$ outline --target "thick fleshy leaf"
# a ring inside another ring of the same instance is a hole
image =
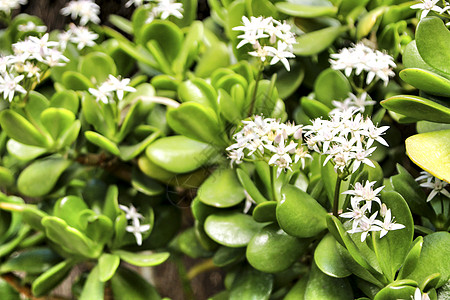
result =
[[[133,168],[132,173],[132,177],[131,182],[133,187],[140,192],[148,196],[154,196],[162,194],[165,190],[163,186],[157,181],[153,179],[146,176],[136,168]]]
[[[380,6],[365,14],[359,21],[357,25],[356,32],[357,39],[359,40],[370,33],[370,32],[374,27],[379,18],[380,18],[387,9],[387,7],[385,6]]]
[[[261,223],[256,223],[251,216],[236,212],[228,212],[226,213],[214,214],[207,217],[205,224],[205,231],[213,240],[222,245],[235,248],[239,247],[243,247],[247,245],[251,239],[259,230],[264,225]]]
[[[61,261],[61,257],[54,252],[48,248],[35,248],[33,249],[26,249],[14,255],[1,265],[0,269],[0,273],[5,273],[15,271],[22,271],[28,274],[39,274],[44,272],[54,265]]]
[[[390,231],[383,237],[381,239],[379,233],[372,234],[372,239],[375,253],[384,275],[392,282],[398,269],[402,266],[410,248],[412,242],[414,231],[414,223],[408,205],[400,194],[395,192],[386,192],[382,194],[382,201],[391,211],[393,220],[398,224],[402,224],[406,228]]]
[[[266,202],[267,201],[269,201],[263,196],[258,188],[252,180],[246,171],[242,169],[236,169],[236,173],[240,182],[245,190],[256,203],[259,204]]]
[[[147,116],[150,110],[151,106],[145,106],[142,101],[137,101],[131,104],[125,117],[121,125],[118,133],[115,140],[119,143],[134,129],[140,124],[142,123]]]
[[[0,187],[7,187],[13,185],[15,180],[12,172],[10,169],[0,166]]]
[[[417,48],[416,41],[414,40],[411,42],[405,47],[402,60],[403,60],[403,64],[405,65],[405,68],[417,68],[429,71],[437,74],[448,79],[450,79],[450,74],[445,73],[438,70],[434,68],[425,62],[421,56]]]
[[[95,88],[94,84],[90,81],[87,77],[80,73],[72,71],[67,71],[63,73],[62,78],[62,82],[64,86],[68,89],[75,90],[79,90],[86,91],[90,88]]]
[[[223,147],[227,145],[224,134],[224,130],[220,125],[215,111],[211,108],[203,106],[201,104],[193,102],[187,102],[180,105],[178,108],[167,111],[167,121],[169,125],[175,132],[199,141]]]
[[[210,76],[213,72],[219,68],[223,67],[227,67],[230,63],[230,53],[226,44],[222,42],[218,42],[206,50],[202,55],[201,60],[197,64],[195,70],[195,74],[200,77],[205,78]]]
[[[148,267],[155,266],[161,264],[168,259],[170,254],[167,252],[155,253],[147,252],[149,253],[143,252],[130,252],[122,250],[117,250],[112,253],[119,256],[123,260],[133,265],[143,267]]]
[[[294,93],[303,81],[305,75],[305,71],[301,64],[295,61],[291,61],[290,64],[291,70],[288,72],[285,68],[280,66],[280,68],[277,72],[277,76],[275,84],[281,99],[285,99]]]
[[[296,187],[291,185],[286,185],[282,190],[282,199],[278,204],[276,211],[277,220],[281,228],[289,234],[297,237],[304,238],[312,237],[318,234],[327,227],[326,219],[327,213],[325,209],[314,199],[310,195]]]
[[[185,69],[189,68],[198,50],[204,34],[204,27],[202,22],[197,20],[192,23],[188,30],[180,49],[177,53],[177,55],[172,63],[172,67],[176,74],[182,73]]]
[[[317,54],[328,48],[339,36],[347,30],[347,27],[343,26],[337,27],[330,27],[307,33],[301,35],[296,38],[297,44],[293,44],[293,53],[300,56],[308,56],[312,55]]]
[[[276,215],[277,201],[267,201],[257,205],[254,209],[252,215],[255,221],[260,222],[277,222]]]
[[[450,108],[442,105],[434,101],[421,97],[417,96],[405,95],[397,95],[399,96],[394,96],[382,101],[381,103],[383,107],[387,109],[406,116],[414,118],[418,120],[424,120],[433,122],[450,123]]]
[[[246,249],[245,247],[237,248],[233,248],[222,246],[218,248],[213,257],[213,262],[216,266],[223,267],[234,264],[235,263],[244,260],[245,256]]]
[[[79,299],[82,300],[90,300],[103,299],[104,295],[104,282],[100,280],[100,270],[99,265],[96,265],[91,271],[88,276],[85,283],[81,294]]]
[[[52,141],[48,138],[41,134],[37,128],[32,125],[29,121],[22,116],[15,112],[11,110],[5,110],[0,113],[0,124],[2,128],[6,133],[10,137],[15,140],[23,144],[28,145],[46,148],[51,145]]]
[[[229,300],[240,300],[244,299],[249,300],[268,300],[272,291],[273,285],[273,276],[270,274],[264,273],[250,268],[246,268],[243,272],[239,272],[234,280],[230,291]]]
[[[354,299],[351,286],[347,279],[343,278],[337,278],[331,277],[322,272],[316,265],[317,264],[313,263],[308,281],[305,292],[305,299],[332,299],[341,300]]]
[[[301,108],[306,115],[312,120],[312,119],[321,118],[326,118],[331,110],[328,106],[323,103],[316,100],[305,97],[302,97],[300,103]]]
[[[411,299],[414,294],[416,287],[415,287],[408,285],[399,285],[394,282],[394,283],[391,284],[387,286],[378,292],[375,297],[374,300],[380,300],[401,299]]]
[[[448,258],[448,249],[450,249],[450,233],[446,232],[435,232],[424,237],[422,249],[417,266],[411,274],[405,274],[408,278],[416,281],[420,284],[430,275],[436,273],[440,273],[441,275],[440,279],[436,287],[437,288],[447,282],[450,276],[450,261]]]
[[[13,156],[20,160],[27,161],[33,160],[34,159],[38,157],[47,152],[47,149],[39,147],[27,145],[22,143],[17,142],[16,140],[10,139],[7,143],[7,148],[9,153]]]
[[[188,256],[192,258],[204,258],[213,256],[211,252],[204,248],[197,237],[195,228],[192,227],[182,232],[178,237],[176,241],[180,251]]]
[[[309,277],[307,276],[302,276],[297,282],[289,291],[282,300],[293,300],[304,299],[306,287],[308,282]]]
[[[203,183],[198,191],[199,200],[208,205],[216,207],[231,207],[243,201],[245,197],[244,189],[238,180],[238,178],[234,169],[221,169],[219,168]]]
[[[32,197],[40,197],[45,195],[51,191],[61,175],[72,163],[71,161],[61,158],[52,157],[35,161],[21,172],[17,181],[17,187],[22,194]]]
[[[158,294],[155,288],[147,282],[147,281],[134,271],[122,267],[119,268],[114,276],[111,280],[111,286],[113,294],[115,299],[122,299],[145,300],[160,300],[161,298]]]
[[[208,144],[197,141],[184,136],[172,136],[159,139],[146,148],[146,155],[153,163],[166,170],[176,173],[186,173],[197,169],[209,161],[216,152],[214,148]],[[181,149],[180,145],[184,145]]]
[[[414,240],[413,245],[409,251],[407,256],[401,269],[398,275],[398,279],[402,279],[406,277],[407,277],[407,275],[413,272],[417,265],[419,259],[423,244],[423,238],[424,237],[420,236]]]
[[[402,70],[399,74],[402,80],[415,87],[423,91],[433,95],[441,96],[446,97],[450,97],[450,80],[446,78],[432,72],[426,70],[415,68],[409,68]]]
[[[276,3],[276,6],[280,12],[292,16],[306,18],[311,18],[327,16],[334,16],[337,11],[337,7],[334,7],[330,2],[326,0],[308,1],[303,0],[301,1],[296,1],[296,3],[288,2],[280,2]]]
[[[70,226],[80,229],[79,217],[82,211],[88,209],[88,207],[82,198],[75,196],[68,196],[59,199],[55,204],[53,210],[53,215],[62,219]]]
[[[120,151],[117,145],[106,137],[96,132],[92,131],[85,131],[85,136],[88,141],[102,149],[106,150],[112,154],[116,156],[120,156]]]
[[[64,249],[69,252],[73,254],[80,255],[84,256],[88,258],[95,258],[99,256],[101,249],[91,240],[82,233],[76,229],[72,227],[68,226],[66,222],[59,218],[51,216],[47,216],[42,219],[42,225],[44,226],[46,235],[49,239],[58,244]]]
[[[314,253],[314,260],[317,266],[321,271],[327,275],[332,277],[341,278],[349,276],[351,273],[346,267],[344,262],[341,257],[337,249],[336,241],[332,235],[329,232],[320,242],[317,247]]]
[[[247,259],[252,266],[258,270],[268,273],[274,273],[282,271],[286,269],[294,263],[303,253],[309,245],[310,240],[302,240],[289,235],[281,229],[275,224],[270,224],[263,228],[252,238],[247,246],[246,255]],[[283,256],[279,254],[283,252]]]
[[[2,279],[0,279],[0,297],[1,299],[16,300],[21,300],[21,297],[19,293],[8,283]]]
[[[217,97],[217,93],[213,87],[209,83],[204,80],[200,78],[193,78],[193,79],[185,81],[179,84],[177,90],[178,96],[182,102],[186,102],[193,101],[198,103],[204,106],[210,107],[216,111],[218,107]]]
[[[79,64],[79,71],[90,80],[95,82],[98,87],[107,79],[109,75],[116,76],[117,69],[113,59],[105,53],[101,52],[91,52],[81,58]]]
[[[32,292],[34,296],[39,297],[44,295],[51,291],[55,287],[64,280],[64,278],[68,275],[72,268],[75,264],[75,261],[71,259],[68,259],[54,266],[42,274],[32,282]]]
[[[416,31],[416,44],[419,52],[424,61],[434,68],[446,73],[450,73],[450,33],[442,20],[437,17],[428,17],[421,20],[418,25]]]
[[[99,273],[99,277],[100,281],[105,282],[111,279],[114,275],[120,263],[120,258],[118,255],[114,254],[103,253],[100,257],[98,261]]]
[[[437,131],[419,134],[410,137],[405,141],[406,147],[406,151],[411,160],[425,170],[442,180],[450,183],[450,130],[445,130],[441,131]],[[429,154],[433,152],[433,156]]]
[[[324,104],[331,108],[334,108],[332,101],[335,100],[342,100],[348,97],[348,95],[351,91],[351,87],[349,82],[345,75],[339,71],[331,69],[325,69],[317,78],[314,84],[314,90],[316,99],[320,101]]]

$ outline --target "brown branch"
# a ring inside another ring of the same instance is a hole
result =
[[[131,167],[127,164],[121,161],[118,157],[114,157],[108,156],[104,153],[97,154],[91,153],[87,153],[89,154],[84,154],[77,157],[76,160],[79,163],[83,165],[102,168],[116,177],[125,181],[130,182],[131,180]]]
[[[21,278],[17,276],[12,273],[1,274],[1,279],[2,279],[21,295],[29,299],[34,300],[66,300],[68,299],[64,298],[58,296],[36,297],[32,294],[31,289],[28,285],[21,285]]]

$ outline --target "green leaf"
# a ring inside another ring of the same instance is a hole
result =
[[[418,120],[425,120],[433,122],[450,123],[450,108],[449,108],[431,100],[417,96],[407,95],[397,95],[399,96],[394,96],[382,101],[381,102],[382,106],[387,109]]]
[[[82,300],[91,300],[104,299],[104,282],[100,280],[100,270],[99,265],[96,265],[91,271],[88,276],[85,283],[81,294],[79,299]]]
[[[116,76],[117,70],[114,60],[110,56],[105,53],[101,52],[91,52],[86,55],[80,58],[79,65],[79,71],[87,78],[94,82],[99,86],[107,79],[109,75]]]
[[[193,79],[185,81],[179,84],[177,90],[178,96],[182,102],[187,102],[191,101],[196,102],[204,106],[209,107],[216,111],[218,107],[217,93],[213,87],[209,83],[204,80],[200,78],[193,78]]]
[[[123,161],[127,161],[131,160],[140,154],[155,140],[161,135],[161,131],[156,131],[146,137],[145,139],[138,143],[133,145],[123,145],[119,146],[120,153],[120,157]]]
[[[103,214],[111,219],[111,221],[115,221],[117,216],[121,213],[118,202],[118,187],[115,185],[110,185],[108,188],[105,198],[104,204],[102,212]]]
[[[253,237],[263,225],[263,224],[255,222],[252,217],[238,212],[226,212],[228,213],[213,214],[207,217],[205,223],[205,230],[209,237],[210,237],[219,244],[234,248],[246,246]]]
[[[101,249],[91,240],[82,233],[76,229],[67,225],[68,224],[59,218],[51,216],[47,216],[42,219],[42,225],[44,226],[45,232],[48,238],[54,242],[58,244],[64,249],[72,254],[81,255],[88,258],[96,258],[100,255]]]
[[[48,293],[60,283],[64,280],[71,270],[76,263],[73,259],[68,259],[54,266],[42,274],[32,282],[32,292],[34,296],[39,297],[44,295]]]
[[[7,168],[0,166],[0,186],[3,187],[8,187],[14,184],[15,181],[14,176],[11,170]]]
[[[29,161],[34,159],[38,157],[47,152],[47,149],[39,147],[27,145],[17,142],[16,140],[10,139],[7,143],[7,147],[8,151],[11,155],[19,160],[25,161]]]
[[[308,56],[320,53],[326,49],[342,34],[347,31],[347,26],[342,26],[336,27],[332,26],[327,28],[322,29],[300,35],[296,39],[297,43],[293,45],[293,53],[300,56]]]
[[[417,281],[421,285],[429,275],[436,273],[441,273],[441,278],[435,288],[438,288],[447,282],[450,277],[450,260],[448,260],[448,250],[450,246],[450,233],[446,232],[437,232],[425,236],[423,240],[422,250],[416,267],[412,273],[408,275],[408,278]]]
[[[120,263],[120,258],[118,255],[114,254],[103,253],[100,257],[98,261],[99,273],[99,279],[101,282],[105,282],[111,279],[114,275]]]
[[[314,253],[314,260],[317,266],[321,271],[327,275],[332,277],[341,278],[349,276],[351,273],[346,267],[344,262],[341,257],[337,249],[336,242],[332,234],[328,233],[320,242],[317,247]]]
[[[184,136],[172,136],[159,139],[147,147],[146,151],[146,155],[154,164],[171,172],[178,173],[186,173],[197,169],[207,163],[213,156],[216,152],[214,148],[208,144],[197,141]],[[184,145],[181,149],[180,145]]]
[[[426,70],[414,68],[408,68],[403,70],[399,74],[401,79],[419,89],[433,95],[441,96],[446,97],[450,97],[450,81],[446,78],[432,72]]]
[[[111,286],[113,294],[115,299],[122,299],[145,300],[160,300],[161,298],[158,294],[155,288],[151,285],[143,278],[140,275],[133,271],[122,267],[123,268],[119,268],[114,276],[111,280]]]
[[[170,254],[167,252],[156,253],[146,252],[130,252],[122,250],[113,251],[113,254],[118,255],[121,259],[130,264],[141,267],[149,267],[158,265],[163,263],[169,258]]]
[[[334,7],[330,2],[325,0],[315,1],[308,1],[304,0],[302,1],[298,1],[300,4],[288,2],[279,2],[275,4],[279,11],[285,14],[292,16],[306,18],[313,18],[327,16],[334,16],[337,12],[337,7]]]
[[[403,55],[403,63],[406,69],[407,68],[417,68],[429,71],[437,74],[448,79],[450,79],[450,75],[444,72],[442,72],[434,68],[425,62],[419,53],[415,40],[411,42],[405,47]]]
[[[165,188],[157,181],[144,175],[138,168],[133,168],[132,171],[132,176],[131,183],[134,188],[138,191],[148,196],[154,196],[159,195],[165,192]]]
[[[170,127],[177,133],[199,141],[223,147],[227,145],[224,134],[224,130],[219,123],[217,116],[213,109],[194,102],[187,102],[182,104],[177,108],[167,111],[167,121]]]
[[[197,20],[192,23],[188,30],[180,49],[177,53],[177,55],[172,63],[172,68],[176,74],[181,74],[185,70],[189,68],[194,58],[197,54],[201,42],[203,38],[204,32],[203,23]]]
[[[277,202],[275,201],[267,201],[259,204],[254,208],[252,215],[255,221],[260,222],[275,222],[277,221],[276,216],[276,212]]]
[[[11,300],[21,300],[21,296],[20,295],[11,285],[2,279],[0,279],[0,299]]]
[[[255,184],[251,179],[247,172],[243,169],[236,169],[236,173],[240,182],[245,190],[250,196],[257,204],[261,204],[267,201],[268,201],[261,193],[257,186]]]
[[[326,118],[331,110],[328,106],[316,100],[307,98],[308,97],[302,97],[301,100],[300,104],[301,108],[307,116],[311,119],[322,118]]]
[[[281,189],[282,199],[277,205],[276,214],[278,222],[281,228],[289,234],[297,237],[304,238],[312,237],[317,235],[327,227],[326,219],[327,213],[325,209],[314,199],[310,195],[296,187],[291,185],[287,185]]]
[[[195,259],[198,258],[202,258],[211,257],[212,253],[203,247],[198,238],[196,234],[196,228],[192,227],[179,234],[176,240],[176,243],[180,251],[190,257]]]
[[[385,13],[388,7],[384,6],[380,6],[367,13],[361,18],[360,19],[357,25],[356,32],[356,36],[357,40],[359,40],[364,37],[368,35],[374,27],[379,18]]]
[[[51,157],[34,161],[34,162],[24,169],[17,179],[17,187],[22,194],[32,197],[40,197],[50,193],[63,172],[72,164],[72,162],[63,158]]]
[[[332,101],[335,100],[342,100],[348,97],[348,95],[351,91],[351,87],[349,82],[345,75],[339,71],[331,69],[326,69],[318,76],[315,82],[314,87],[315,98],[330,108],[334,108]]]
[[[213,257],[213,264],[219,267],[223,267],[231,265],[240,261],[244,260],[245,256],[246,249],[245,247],[237,248],[233,248],[222,246],[218,248]]]
[[[116,156],[120,156],[120,151],[117,145],[106,137],[96,132],[92,131],[85,131],[85,136],[88,141],[102,149],[106,150],[112,154]]]
[[[195,68],[195,74],[200,77],[205,78],[209,77],[213,72],[219,68],[229,66],[230,62],[230,53],[226,44],[222,42],[217,42],[207,49],[202,55],[200,60],[197,64]]]
[[[62,78],[62,83],[67,89],[74,90],[79,90],[86,91],[90,88],[95,88],[94,84],[90,81],[91,80],[82,74],[74,71],[67,71],[63,73]]]
[[[300,278],[297,282],[289,291],[282,300],[293,300],[304,299],[306,287],[308,282],[309,277],[306,275]]]
[[[448,74],[450,73],[450,32],[439,17],[427,17],[420,21],[416,29],[416,43],[418,51],[425,62],[434,68]]]
[[[52,142],[50,138],[50,140],[40,133],[38,129],[32,125],[29,121],[17,113],[13,111],[9,110],[5,110],[0,113],[0,124],[4,132],[11,138],[23,144],[45,148],[49,147]]]
[[[263,228],[252,238],[247,246],[246,255],[248,262],[257,270],[268,273],[274,273],[282,271],[289,267],[304,253],[309,245],[310,240],[302,240],[289,235],[278,227],[276,224],[270,224]],[[279,254],[283,252],[283,256]]]
[[[136,42],[142,45],[146,45],[150,41],[155,41],[168,61],[171,62],[174,60],[181,50],[181,46],[183,41],[183,33],[176,25],[171,22],[167,20],[155,20],[152,22],[144,25],[140,31],[139,35],[136,36]]]
[[[291,61],[291,70],[287,71],[284,67],[280,67],[277,71],[277,76],[275,85],[279,93],[279,97],[282,99],[286,99],[296,91],[303,81],[305,74],[305,70],[299,62],[295,61]]]
[[[423,244],[423,238],[424,237],[420,236],[415,239],[411,248],[408,253],[408,254],[400,271],[398,277],[398,279],[403,279],[408,276],[411,272],[413,272],[417,265],[419,259]]]
[[[399,285],[395,282],[394,282],[384,288],[377,293],[374,299],[375,300],[380,300],[401,299],[411,299],[414,294],[416,287],[415,287],[408,285]]]
[[[325,274],[313,263],[308,281],[305,292],[305,299],[334,299],[339,300],[354,299],[351,286],[348,281],[344,278],[336,278],[328,276]]]
[[[6,273],[14,271],[20,271],[25,272],[28,274],[39,274],[44,272],[54,265],[61,261],[60,256],[48,248],[35,248],[33,249],[26,249],[20,252],[13,255],[5,262],[1,265],[0,269],[0,273]]]
[[[110,129],[105,119],[104,113],[99,103],[95,101],[95,100],[92,96],[85,94],[82,100],[82,109],[83,115],[88,123],[94,126],[94,127],[99,133],[110,136],[114,135],[114,129]]]
[[[405,142],[407,154],[414,163],[418,165],[423,169],[442,180],[450,183],[450,130],[445,130],[441,131],[437,131],[419,134],[407,138]],[[433,156],[429,154],[433,152]]]
[[[391,283],[393,281],[397,271],[403,264],[410,248],[412,242],[414,231],[414,223],[409,208],[407,204],[401,195],[395,192],[386,192],[382,194],[382,202],[391,210],[392,216],[397,224],[402,224],[406,228],[390,231],[382,238],[380,238],[379,232],[372,235],[374,250],[383,273]]]
[[[68,196],[59,199],[55,204],[53,208],[53,214],[54,216],[62,219],[70,226],[80,229],[80,225],[79,221],[80,213],[89,208],[84,201],[80,197],[74,196]]]
[[[272,291],[273,285],[273,275],[265,273],[249,268],[245,268],[243,272],[239,272],[234,280],[230,291],[229,300],[240,300],[244,299],[249,300],[268,300]]]
[[[239,182],[234,169],[218,169],[210,176],[209,176],[206,180],[199,188],[198,193],[199,200],[208,205],[223,208],[230,207],[239,204],[245,197],[244,189]]]

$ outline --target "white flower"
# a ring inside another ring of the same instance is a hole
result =
[[[176,1],[170,0],[157,0],[157,5],[154,9],[155,14],[160,16],[161,19],[166,19],[171,15],[179,19],[183,19],[183,7],[182,3],[177,3]]]
[[[383,222],[376,220],[375,219],[374,223],[381,227],[380,238],[381,238],[387,234],[389,232],[388,231],[401,229],[405,228],[405,226],[401,224],[396,224],[393,220],[394,218],[391,217],[391,210],[389,209],[387,209],[386,214],[384,217],[384,221]]]
[[[126,214],[126,218],[127,220],[131,220],[134,223],[139,222],[139,219],[144,219],[143,215],[139,213],[138,212],[136,208],[131,204],[130,203],[130,207],[128,207],[124,205],[119,205],[119,208],[125,212]]]
[[[133,223],[132,225],[126,226],[126,231],[132,233],[135,237],[137,245],[140,246],[142,245],[142,233],[144,233],[150,230],[151,227],[150,224],[141,225],[138,223]]]
[[[132,5],[136,6],[134,7],[139,7],[143,5],[143,0],[130,0],[125,3],[125,7],[127,7],[127,8],[131,6]]]
[[[375,224],[375,219],[378,213],[378,211],[377,210],[369,219],[365,216],[362,217],[359,222],[359,226],[350,230],[346,232],[352,233],[356,233],[361,232],[361,242],[364,242],[369,232],[374,231],[380,231],[383,229]]]
[[[288,48],[288,44],[280,40],[277,44],[277,48],[271,47],[267,47],[268,52],[272,54],[273,56],[272,61],[271,59],[270,65],[272,65],[280,61],[282,62],[287,71],[290,71],[290,66],[288,61],[287,58],[293,58],[296,56],[291,52],[285,50]]]
[[[362,71],[367,71],[366,84],[370,84],[374,78],[381,79],[386,86],[390,77],[396,76],[392,69],[396,67],[396,65],[393,58],[389,55],[380,51],[371,49],[360,42],[352,47],[350,48],[344,48],[339,51],[339,53],[330,54],[330,60],[331,68],[335,70],[343,70],[345,75],[349,77],[354,70],[356,75],[360,75]]]
[[[20,5],[25,5],[27,2],[27,0],[3,0],[1,1],[0,2],[0,11],[2,11],[6,13],[8,16],[11,12],[11,11],[20,7]]]
[[[434,11],[438,13],[442,12],[440,7],[436,5],[439,1],[440,0],[421,0],[421,3],[415,4],[409,7],[412,9],[418,9],[422,10],[422,12],[420,18],[421,19],[425,18],[430,11]]]
[[[371,210],[371,205],[372,201],[373,201],[377,202],[380,206],[381,208],[381,202],[379,198],[378,197],[379,192],[385,187],[383,186],[382,186],[373,190],[373,187],[376,183],[376,181],[370,182],[367,180],[365,185],[363,186],[361,183],[357,182],[354,186],[354,190],[348,190],[342,193],[352,195],[354,196],[355,201],[365,201],[366,204],[368,204],[367,208],[370,213]]]
[[[81,50],[82,49],[87,46],[88,47],[93,47],[97,43],[93,42],[98,38],[98,34],[91,32],[88,28],[79,26],[74,26],[72,27],[71,28],[71,32],[70,41],[75,44],[77,44],[77,49]]]
[[[21,75],[14,77],[6,73],[2,76],[0,76],[0,93],[3,93],[4,100],[8,99],[11,103],[14,97],[16,91],[17,92],[24,94],[26,93],[26,90],[19,84],[22,80],[24,77],[24,75]]]
[[[411,299],[416,300],[430,300],[430,298],[427,293],[424,293],[422,294],[419,288],[416,288],[414,295],[414,297],[412,296],[411,295]]]
[[[76,1],[70,1],[65,7],[61,9],[61,14],[66,16],[71,15],[71,17],[74,21],[78,17],[80,17],[80,25],[86,25],[89,21],[96,24],[100,23],[100,19],[98,16],[100,12],[100,7],[96,3],[91,0],[80,0]]]
[[[331,111],[330,114],[333,114],[338,112],[342,112],[351,109],[355,111],[353,112],[359,112],[363,113],[365,110],[366,106],[370,106],[376,104],[376,101],[369,100],[365,100],[367,99],[367,93],[363,92],[361,95],[357,96],[352,93],[349,93],[349,97],[341,101],[339,101],[333,100],[332,103],[336,108]]]
[[[353,222],[352,226],[352,230],[356,230],[360,222],[365,215],[366,212],[368,208],[368,205],[366,204],[361,207],[359,205],[359,201],[355,201],[353,198],[351,202],[352,209],[348,209],[351,211],[338,215],[342,218],[350,218]]]
[[[18,30],[24,32],[34,31],[43,33],[47,31],[47,27],[45,26],[40,26],[30,21],[29,20],[26,24],[22,24],[17,27]]]
[[[125,78],[121,80],[117,78],[110,74],[107,81],[102,85],[104,90],[113,92],[112,91],[116,92],[118,100],[122,100],[124,95],[124,92],[134,92],[137,90],[133,87],[127,85],[131,82],[129,78]]]
[[[420,184],[421,187],[432,189],[430,193],[427,198],[427,202],[431,201],[436,195],[441,194],[447,197],[448,198],[450,198],[450,194],[448,190],[447,191],[445,187],[449,184],[448,183],[439,179],[433,176],[434,182],[431,180]]]

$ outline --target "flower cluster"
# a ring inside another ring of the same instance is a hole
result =
[[[87,27],[81,26],[76,26],[75,24],[71,23],[68,30],[63,32],[58,35],[59,41],[60,41],[61,49],[65,49],[68,42],[73,42],[71,43],[76,44],[78,49],[80,50],[87,46],[88,47],[92,47],[96,45],[95,41],[99,36],[95,33],[90,31]]]
[[[393,57],[380,51],[371,49],[360,42],[352,47],[350,48],[343,48],[337,53],[331,54],[330,57],[331,68],[337,70],[344,70],[345,75],[349,77],[354,70],[356,76],[360,75],[363,71],[367,72],[366,84],[370,84],[373,80],[375,78],[381,79],[386,86],[389,81],[389,77],[393,77],[395,74],[392,69],[396,67]]]
[[[0,56],[0,93],[3,93],[3,97],[11,102],[16,92],[24,94],[27,90],[31,89],[34,82],[40,82],[42,76],[49,67],[64,65],[68,60],[58,49],[60,43],[53,41],[49,41],[49,36],[47,32],[42,38],[32,36],[28,37],[23,41],[20,41],[12,45],[13,55]]]
[[[22,32],[27,32],[34,31],[39,33],[43,33],[47,31],[47,27],[43,25],[37,25],[31,21],[26,22],[28,23],[18,25],[17,29]]]
[[[113,75],[109,75],[108,79],[100,85],[97,89],[89,88],[89,93],[96,97],[96,101],[101,101],[104,103],[108,103],[114,101],[114,93],[116,94],[118,101],[122,100],[125,92],[133,92],[137,90],[129,85],[130,79],[128,78],[122,79],[114,77]]]
[[[285,22],[282,23],[270,17],[266,18],[260,17],[255,17],[251,16],[250,20],[245,16],[242,17],[243,26],[234,27],[233,30],[245,32],[237,37],[242,39],[237,46],[237,49],[247,44],[252,45],[254,51],[248,53],[251,55],[260,58],[262,62],[265,62],[267,58],[272,58],[270,62],[271,65],[275,64],[279,61],[281,61],[287,70],[290,71],[290,66],[287,59],[295,57],[293,53],[293,46],[296,42],[294,35],[291,31],[291,26]]]
[[[142,244],[142,233],[149,231],[151,227],[150,224],[146,224],[142,225],[140,224],[140,220],[144,219],[143,215],[139,213],[138,212],[136,208],[131,204],[130,203],[130,207],[128,207],[123,205],[119,205],[119,208],[125,212],[127,220],[131,221],[131,225],[126,226],[126,231],[132,233],[135,237],[137,245],[141,246]]]
[[[445,9],[446,8],[443,9],[440,7],[436,5],[439,1],[440,0],[421,0],[421,3],[419,3],[415,4],[410,7],[412,9],[418,9],[422,10],[421,14],[420,19],[422,19],[426,17],[430,11],[434,11],[438,13],[442,13]]]
[[[241,121],[244,125],[233,137],[237,142],[226,149],[229,153],[229,157],[232,165],[234,163],[238,164],[242,162],[245,157],[250,157],[254,155],[259,159],[267,160],[269,165],[277,167],[277,177],[282,171],[291,170],[291,164],[301,161],[303,167],[307,158],[311,158],[307,150],[302,144],[302,125],[286,124],[272,118],[264,118],[261,116],[254,116],[253,120]]]
[[[425,171],[422,171],[420,176],[416,178],[416,181],[423,182],[419,185],[426,188],[433,189],[432,190],[428,196],[427,198],[427,202],[431,201],[436,195],[441,194],[447,197],[448,198],[450,198],[450,194],[446,187],[448,183],[437,178]]]
[[[324,162],[324,166],[330,159],[334,166],[335,171],[344,178],[357,170],[362,163],[375,167],[369,158],[376,148],[373,144],[376,141],[383,145],[388,146],[387,142],[380,136],[390,127],[384,126],[379,128],[373,124],[370,118],[364,118],[362,114],[356,113],[352,110],[348,110],[343,112],[335,112],[330,118],[330,120],[324,120],[320,118],[312,120],[312,125],[304,126],[306,143],[310,149],[327,156]]]
[[[100,19],[98,15],[100,14],[100,8],[94,1],[90,0],[79,0],[77,1],[71,1],[60,11],[62,15],[66,16],[70,15],[73,20],[76,20],[79,16],[80,20],[80,25],[86,25],[89,21],[96,24],[100,23]]]
[[[20,7],[20,5],[24,5],[27,4],[27,0],[0,0],[0,12],[4,12],[7,16],[8,15],[12,12],[11,11]]]
[[[168,18],[169,16],[173,16],[179,19],[183,18],[183,3],[178,3],[174,0],[130,0],[126,2],[125,7],[129,7],[133,5],[139,7],[145,5],[152,8],[145,23],[151,23],[154,19],[159,18],[164,20]]]
[[[364,186],[359,182],[355,184],[354,189],[342,193],[347,194],[352,196],[350,200],[352,208],[349,212],[340,214],[340,217],[352,219],[352,229],[348,230],[349,233],[361,233],[361,242],[363,242],[371,231],[380,231],[380,238],[384,237],[388,231],[401,229],[405,227],[404,225],[395,223],[390,209],[388,209],[384,203],[383,205],[378,197],[379,192],[384,188],[384,186],[377,188],[374,191],[373,187],[377,181],[370,182],[367,180]],[[379,206],[381,208],[369,217],[368,218],[367,213],[371,214],[372,206],[372,202],[376,202]],[[383,221],[376,219],[379,212],[381,217],[383,217]]]
[[[336,108],[331,111],[330,114],[333,114],[341,112],[341,113],[348,110],[352,110],[355,112],[359,112],[364,113],[366,106],[370,106],[376,104],[376,101],[368,100],[367,99],[367,93],[363,92],[361,95],[357,96],[352,93],[349,93],[349,97],[348,97],[342,101],[339,101],[333,100],[332,103]]]

